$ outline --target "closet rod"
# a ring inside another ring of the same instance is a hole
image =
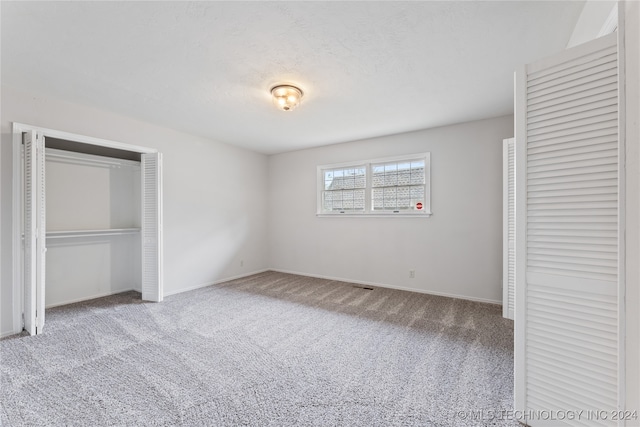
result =
[[[47,239],[54,238],[64,238],[87,237],[93,237],[115,235],[123,235],[136,234],[140,232],[140,228],[123,228],[121,229],[88,230],[55,231],[47,232],[46,237]]]

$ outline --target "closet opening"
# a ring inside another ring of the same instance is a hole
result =
[[[133,290],[141,293],[143,300],[162,301],[162,156],[157,150],[14,123],[14,244],[14,324],[14,330],[26,329],[31,335],[43,332],[46,308],[69,304]]]
[[[45,153],[45,178],[46,246],[45,309],[132,290],[141,292],[140,232],[141,226],[140,153],[106,147],[96,146],[63,139],[44,137]]]

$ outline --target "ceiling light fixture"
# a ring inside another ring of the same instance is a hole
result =
[[[302,90],[297,87],[290,85],[277,85],[272,88],[271,92],[273,99],[273,101],[276,107],[284,111],[290,111],[297,107],[299,104],[303,95]]]

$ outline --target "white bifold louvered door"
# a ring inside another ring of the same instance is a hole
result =
[[[162,157],[161,153],[142,154],[141,164],[142,224],[141,232],[142,262],[142,300],[160,302],[163,298],[163,262],[162,221]]]
[[[619,95],[617,34],[615,33],[563,52],[554,57],[525,66],[516,76],[517,211],[516,332],[515,357],[516,409],[532,416],[526,422],[531,425],[615,425],[611,411],[622,408],[623,373],[621,331],[623,319],[620,312],[622,286],[623,250],[621,234],[621,170],[624,155],[619,136]],[[534,411],[581,411],[585,411],[579,419],[546,421]]]
[[[515,252],[515,149],[515,139],[512,138],[503,140],[503,317],[514,320],[515,300],[515,265],[516,261]]]
[[[24,264],[24,328],[31,336],[41,333],[44,327],[45,313],[46,220],[45,201],[45,166],[44,137],[40,132],[31,131],[23,133],[24,161]]]

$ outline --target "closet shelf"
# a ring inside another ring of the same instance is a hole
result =
[[[48,239],[53,238],[63,238],[86,237],[106,236],[113,235],[121,235],[136,234],[140,232],[140,228],[121,228],[117,229],[111,229],[89,230],[80,230],[58,231],[54,231],[46,232],[46,236]]]

